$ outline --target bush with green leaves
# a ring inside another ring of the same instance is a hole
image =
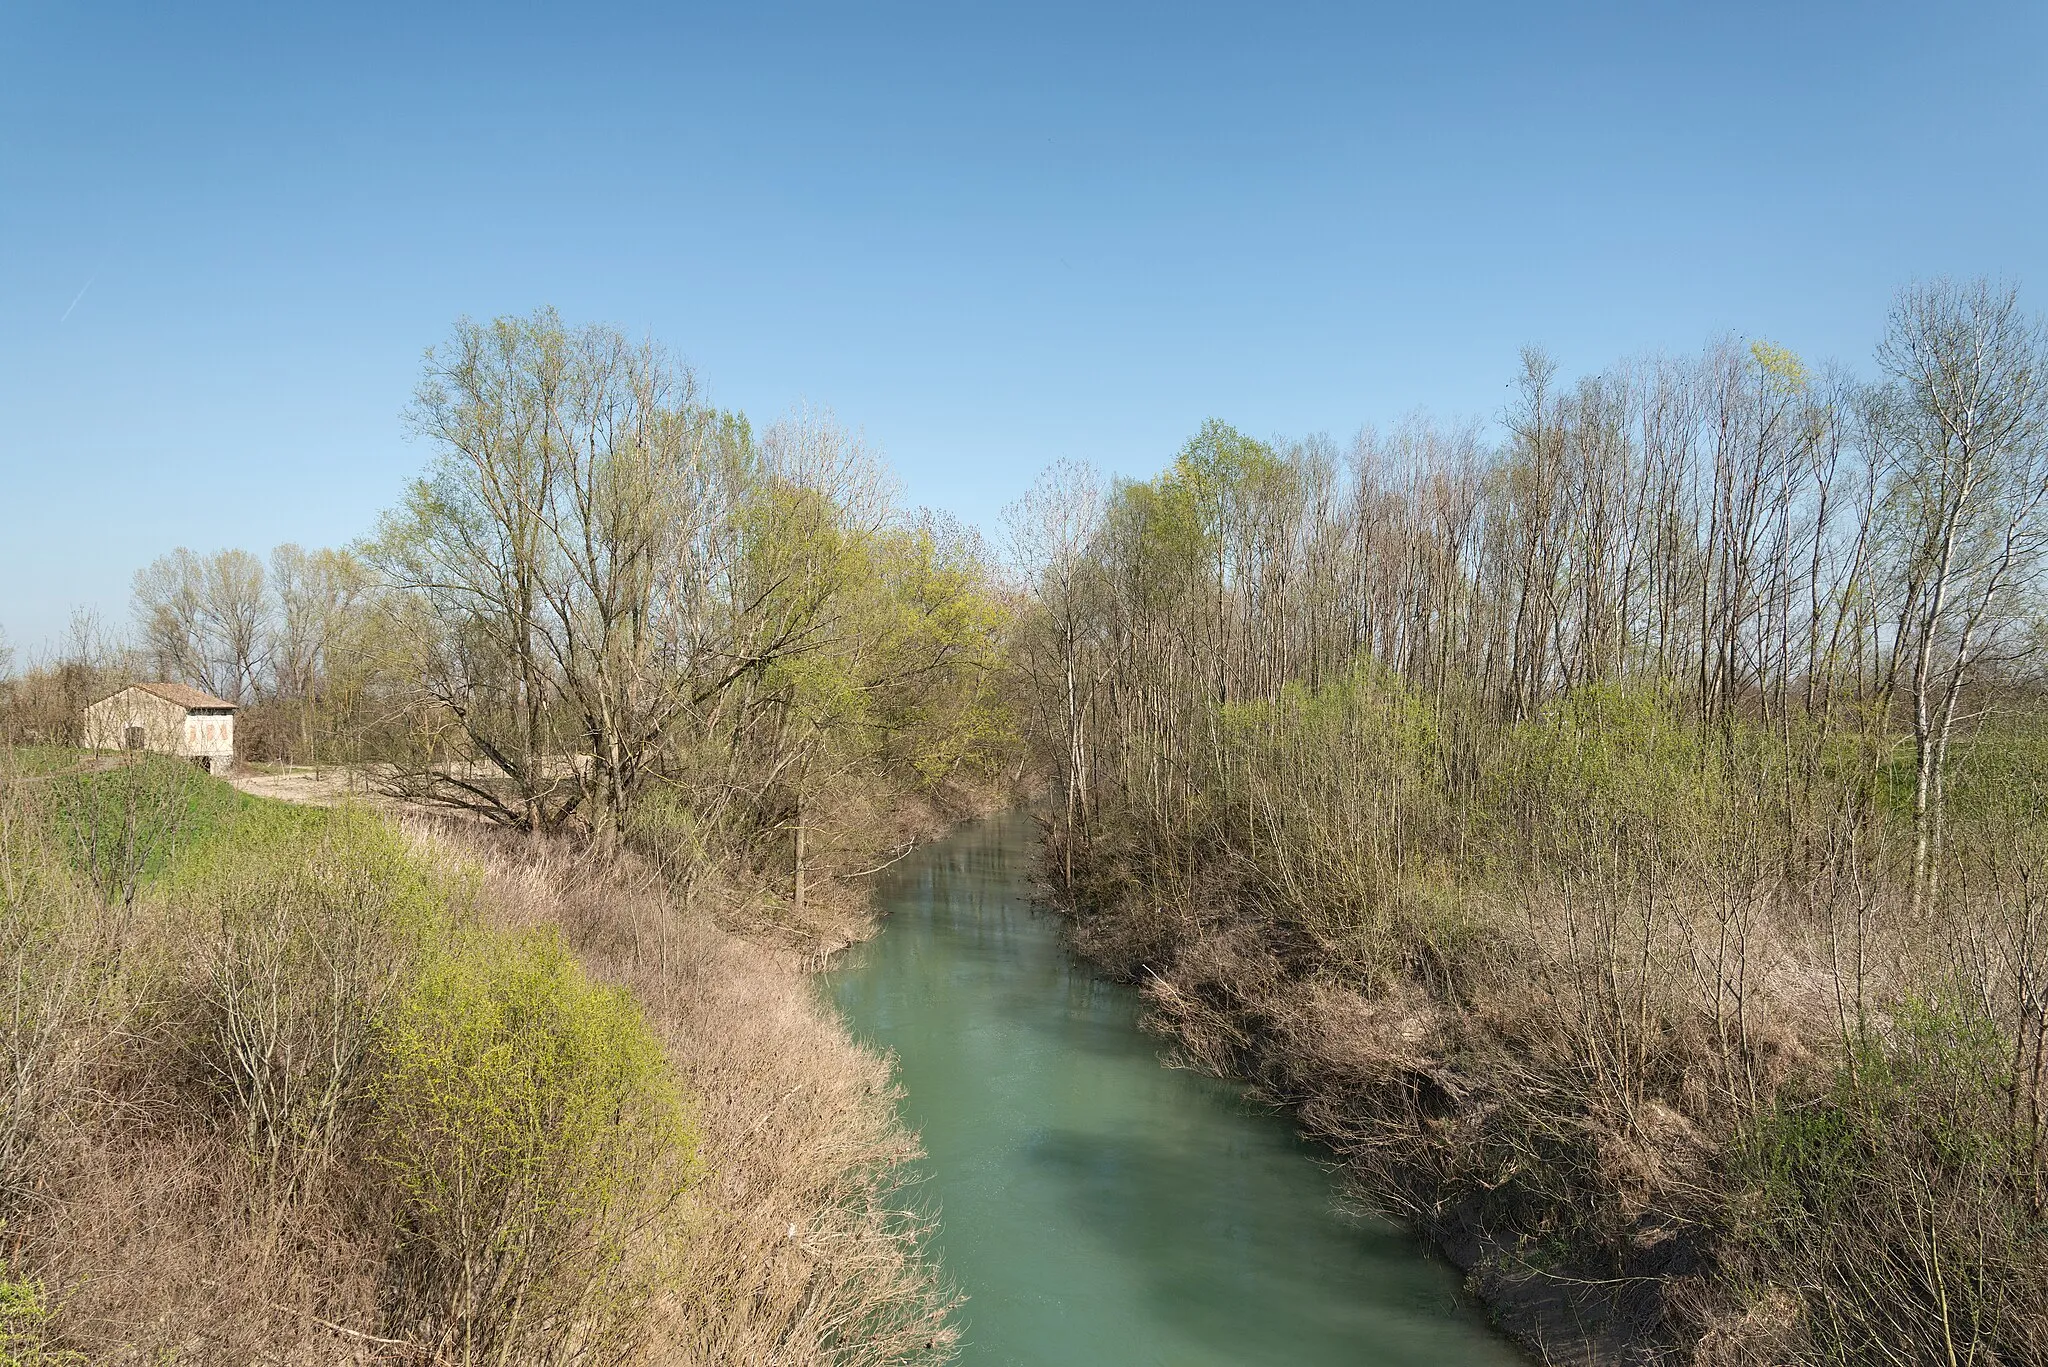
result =
[[[2039,1363],[2048,1359],[2048,1329],[2039,1307],[2048,1301],[2048,1224],[2038,1194],[2038,1155],[2014,1123],[2011,1050],[1995,1023],[1958,999],[1912,999],[1894,1005],[1885,1035],[1859,1044],[1826,1093],[1802,1104],[1784,1103],[1759,1118],[1737,1150],[1738,1169],[1747,1180],[1729,1227],[1739,1242],[1806,1288],[1812,1361],[1882,1363],[1916,1361]]]
[[[0,1367],[83,1367],[87,1360],[79,1353],[49,1348],[46,1337],[50,1315],[47,1292],[41,1282],[28,1278],[0,1275]]]
[[[376,1270],[374,1304],[353,1309],[442,1361],[599,1364],[622,1361],[648,1331],[647,1308],[679,1237],[677,1204],[693,1177],[695,1134],[663,1049],[629,995],[591,982],[556,936],[496,928],[481,900],[482,872],[465,857],[363,808],[316,809],[250,799],[184,765],[147,758],[111,771],[58,771],[53,782],[0,782],[0,962],[12,987],[0,1010],[0,1202],[46,1182],[56,1151],[43,1141],[53,1121],[89,1126],[85,1097],[148,1097],[131,1140],[153,1136],[157,1117],[208,1132],[209,1153],[247,1158],[273,1240],[300,1215],[352,1246],[346,1258]],[[47,1345],[76,1338],[42,1283],[0,1269],[0,1367],[48,1367],[82,1360]]]
[[[424,965],[379,1034],[376,1159],[398,1202],[395,1260],[403,1295],[396,1326],[458,1361],[610,1362],[630,1352],[657,1271],[670,1213],[689,1181],[694,1138],[660,1047],[629,996],[589,982],[553,933],[515,938],[468,932],[453,937]]]
[[[230,1113],[252,1158],[287,1185],[339,1171],[359,1190],[359,1215],[389,1243],[385,1310],[393,1331],[430,1344],[449,1361],[608,1362],[632,1340],[671,1208],[688,1183],[691,1136],[663,1052],[630,997],[590,983],[554,936],[490,930],[475,916],[475,870],[417,850],[395,826],[368,811],[254,805],[162,880],[163,901],[194,920],[207,965],[188,1036],[202,1075]]]
[[[203,949],[204,977],[183,992],[192,1016],[186,1038],[199,1072],[230,1108],[250,1153],[274,1174],[297,1182],[330,1157],[365,1111],[376,1032],[426,954],[448,936],[470,890],[462,870],[437,867],[413,853],[401,832],[369,812],[254,804],[236,816],[220,837],[179,863],[164,879],[164,900],[194,920],[195,937]]]

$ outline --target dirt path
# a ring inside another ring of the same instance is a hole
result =
[[[239,768],[228,778],[235,788],[250,795],[306,805],[333,806],[349,799],[366,805],[396,810],[404,805],[381,794],[360,771],[343,767],[267,767],[263,769]]]

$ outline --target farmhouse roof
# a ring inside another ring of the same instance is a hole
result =
[[[138,682],[129,686],[145,691],[186,710],[237,710],[238,705],[195,688],[180,684],[167,682]]]

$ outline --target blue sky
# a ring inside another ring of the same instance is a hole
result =
[[[1260,434],[1349,433],[1424,409],[1446,418],[1496,418],[1520,345],[1545,345],[1571,373],[1736,332],[1864,366],[1896,286],[1931,274],[2005,275],[2048,307],[2048,5],[1692,4],[690,6],[114,6],[0,1],[0,630],[31,652],[55,639],[74,603],[123,625],[133,569],[169,548],[343,543],[364,532],[426,458],[398,421],[426,348],[458,318],[555,307],[661,339],[694,364],[715,400],[766,420],[802,401],[829,407],[889,455],[912,498],[984,523],[1059,456],[1149,474],[1210,414]]]

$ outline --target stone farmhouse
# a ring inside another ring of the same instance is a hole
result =
[[[203,769],[220,775],[231,770],[234,762],[234,728],[237,705],[194,688],[175,683],[147,682],[130,685],[85,708],[83,741],[88,748],[104,750],[140,750],[189,757]]]

